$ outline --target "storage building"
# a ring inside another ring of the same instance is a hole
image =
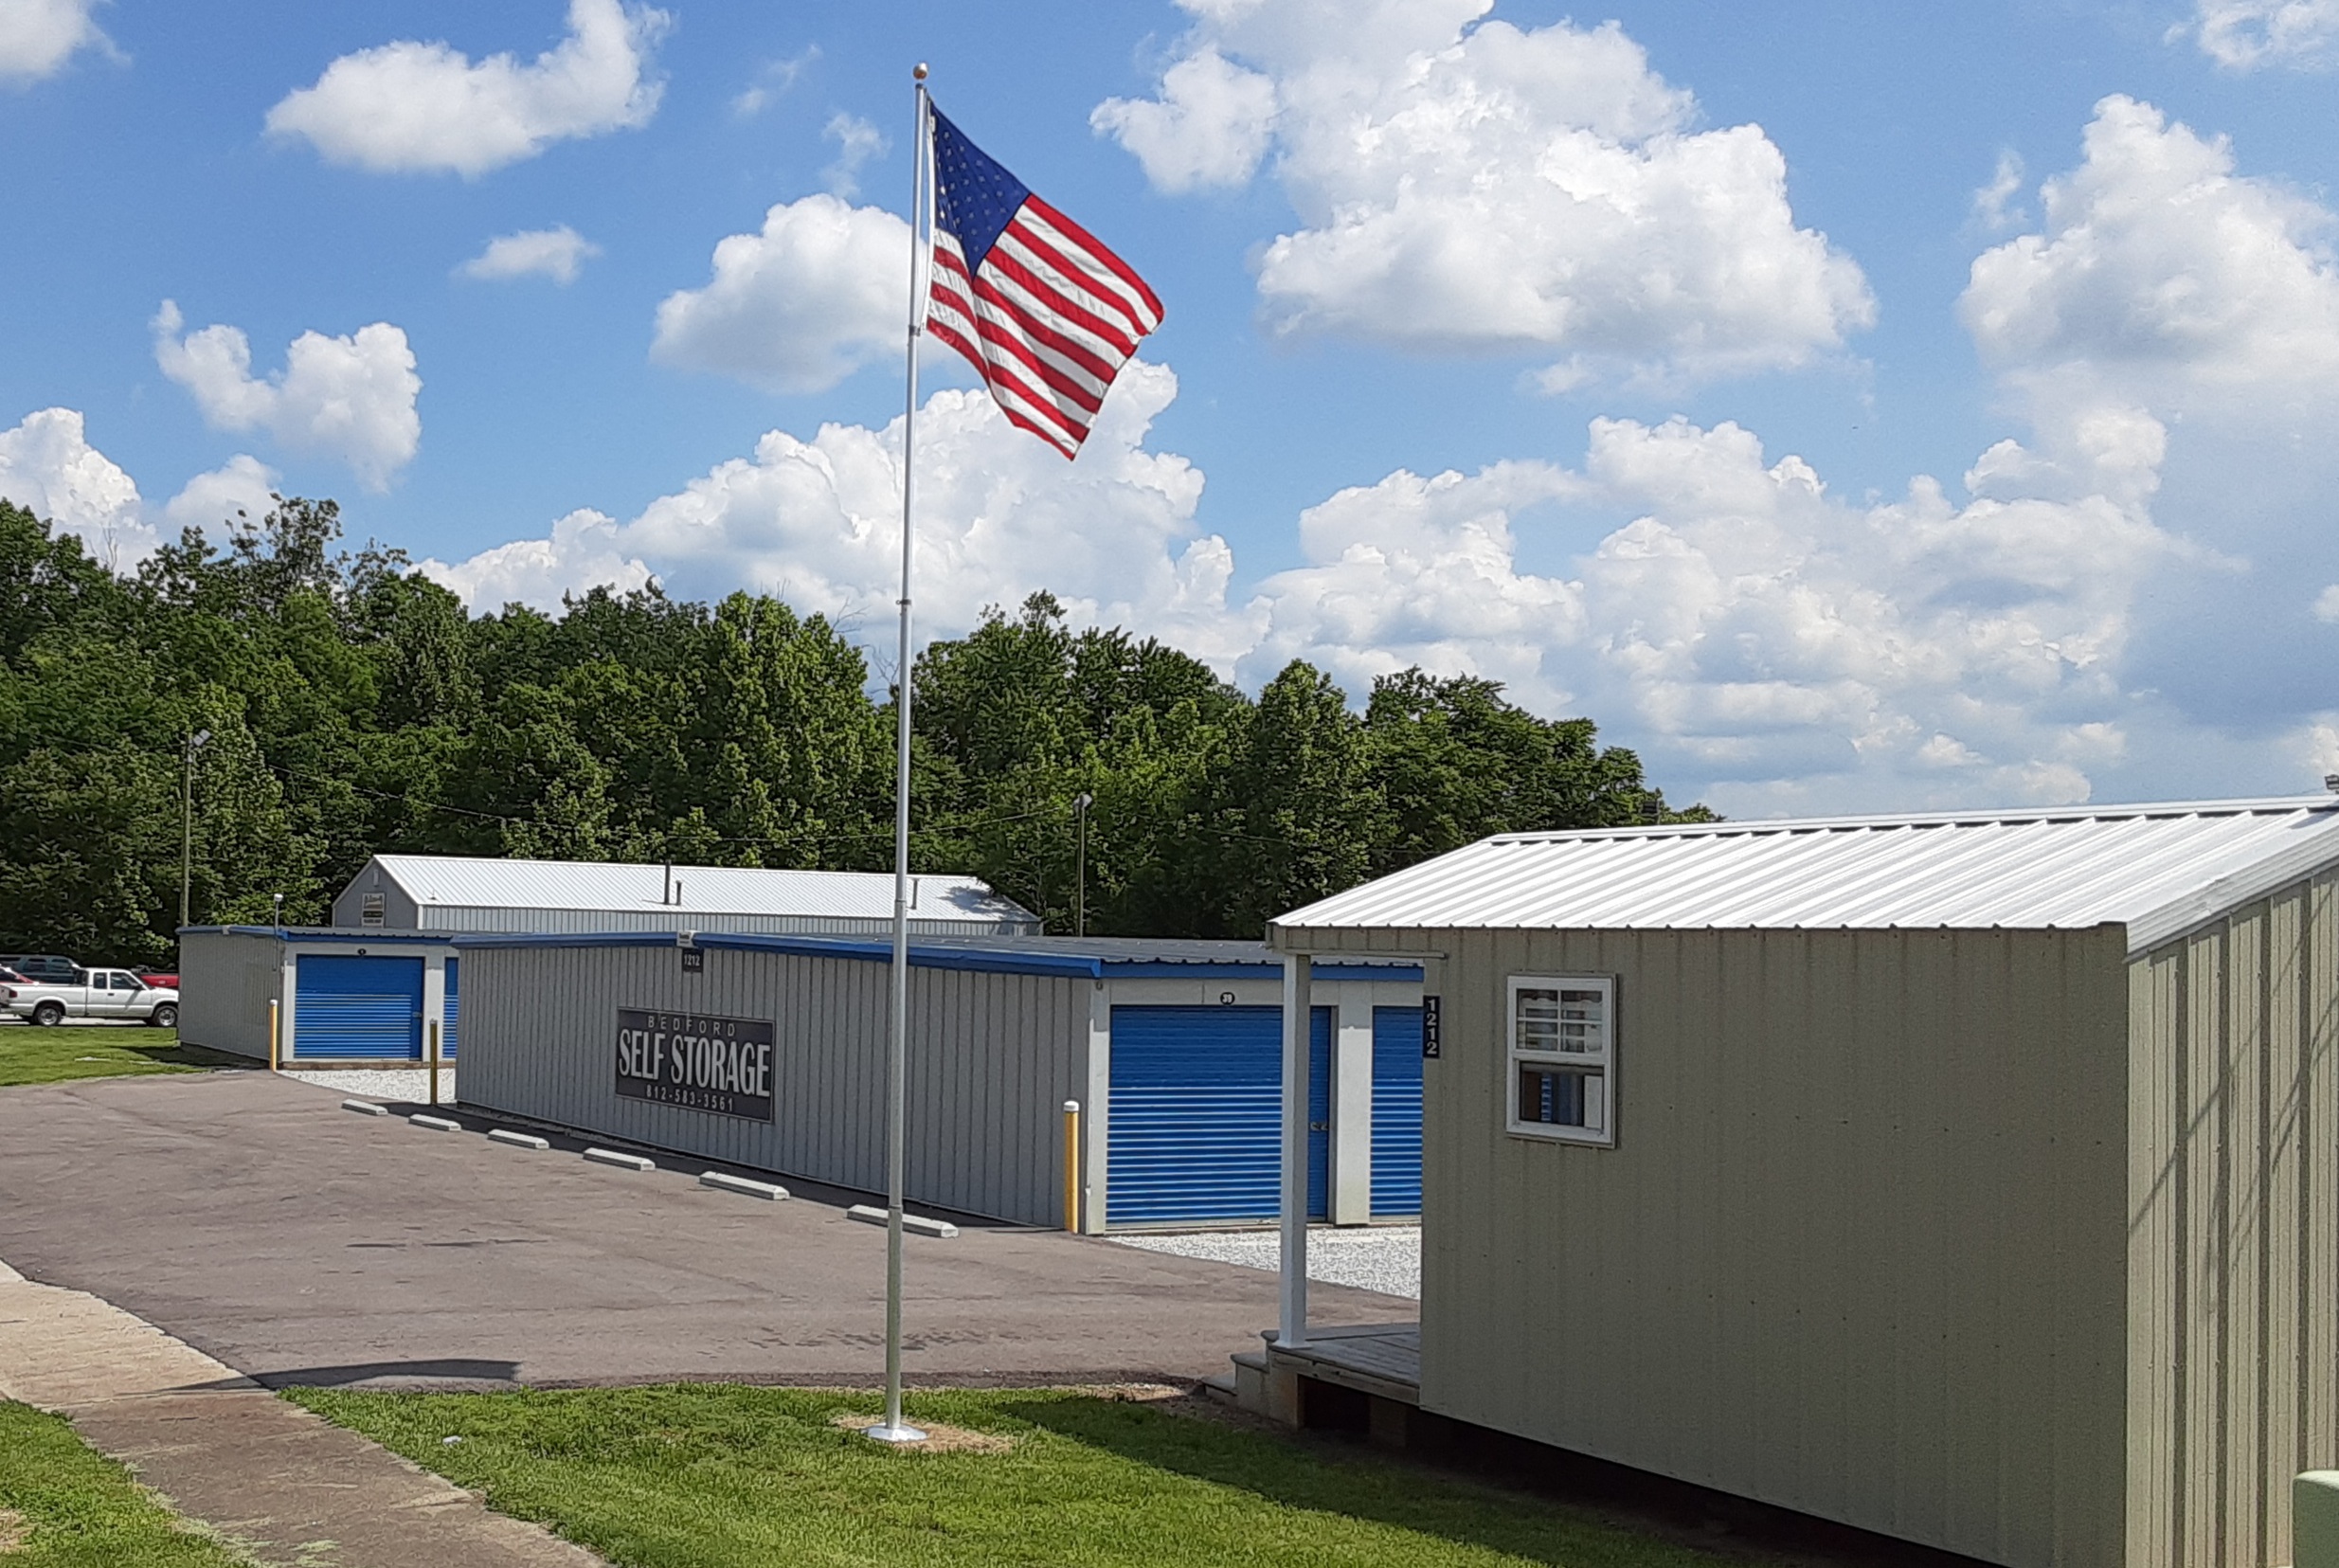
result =
[[[1441,1025],[1426,1076],[1423,1293],[1412,1396],[1425,1411],[2004,1564],[2197,1568],[2288,1563],[2290,1478],[2339,1461],[2339,805],[2331,798],[1676,827],[1500,837],[1282,917],[1269,944],[1312,964],[1421,961]],[[1311,1331],[1301,1317],[1269,1368],[1405,1397],[1404,1339]]]
[[[363,867],[333,904],[333,924],[336,928],[444,932],[749,931],[849,936],[891,936],[895,882],[891,874],[381,855]],[[974,877],[921,874],[911,878],[911,931],[920,937],[1039,935],[1039,918]]]
[[[459,1054],[463,966],[450,939],[457,932],[564,932],[603,930],[663,933],[708,930],[860,934],[890,931],[894,885],[891,874],[389,855],[373,857],[338,896],[332,928],[195,928],[181,932],[182,1037],[195,1044],[263,1059],[269,1054],[269,1003],[276,1002],[282,1057],[290,1062],[423,1061],[436,1027],[445,1059]],[[913,877],[913,930],[931,936],[1036,935],[1038,918],[972,877]]]
[[[907,1193],[914,1204],[1049,1227],[1065,1222],[1065,1101],[1083,1106],[1078,1228],[1091,1230],[1272,1221],[1279,1211],[1281,962],[1258,943],[1026,938],[917,941],[911,950]],[[643,932],[458,937],[467,999],[460,1100],[484,1109],[862,1191],[882,1190],[891,945],[883,941],[701,931],[690,940]],[[1325,965],[1311,1016],[1310,1212],[1336,1224],[1414,1215],[1419,1206],[1420,969],[1408,962]]]

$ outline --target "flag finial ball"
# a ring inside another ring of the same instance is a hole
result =
[[[925,63],[921,62],[913,69],[913,79],[919,81],[924,81],[928,76],[928,65]]]

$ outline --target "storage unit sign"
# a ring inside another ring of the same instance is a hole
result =
[[[656,1012],[620,1008],[617,1013],[616,1091],[621,1096],[765,1122],[774,1121],[773,1072],[774,1024],[770,1021],[673,1012]]]

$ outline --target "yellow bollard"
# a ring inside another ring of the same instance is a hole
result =
[[[429,1039],[429,1102],[435,1108],[440,1103],[441,1023],[436,1018],[428,1022]]]
[[[1079,1177],[1079,1102],[1068,1099],[1064,1104],[1065,1129],[1064,1200],[1064,1227],[1069,1233],[1080,1231]]]
[[[279,1001],[272,999],[268,1004],[269,1066],[272,1072],[280,1071],[279,1032]]]

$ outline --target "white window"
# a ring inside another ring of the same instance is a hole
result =
[[[1512,1134],[1612,1147],[1616,1053],[1613,976],[1513,977],[1508,988],[1507,1127]]]

